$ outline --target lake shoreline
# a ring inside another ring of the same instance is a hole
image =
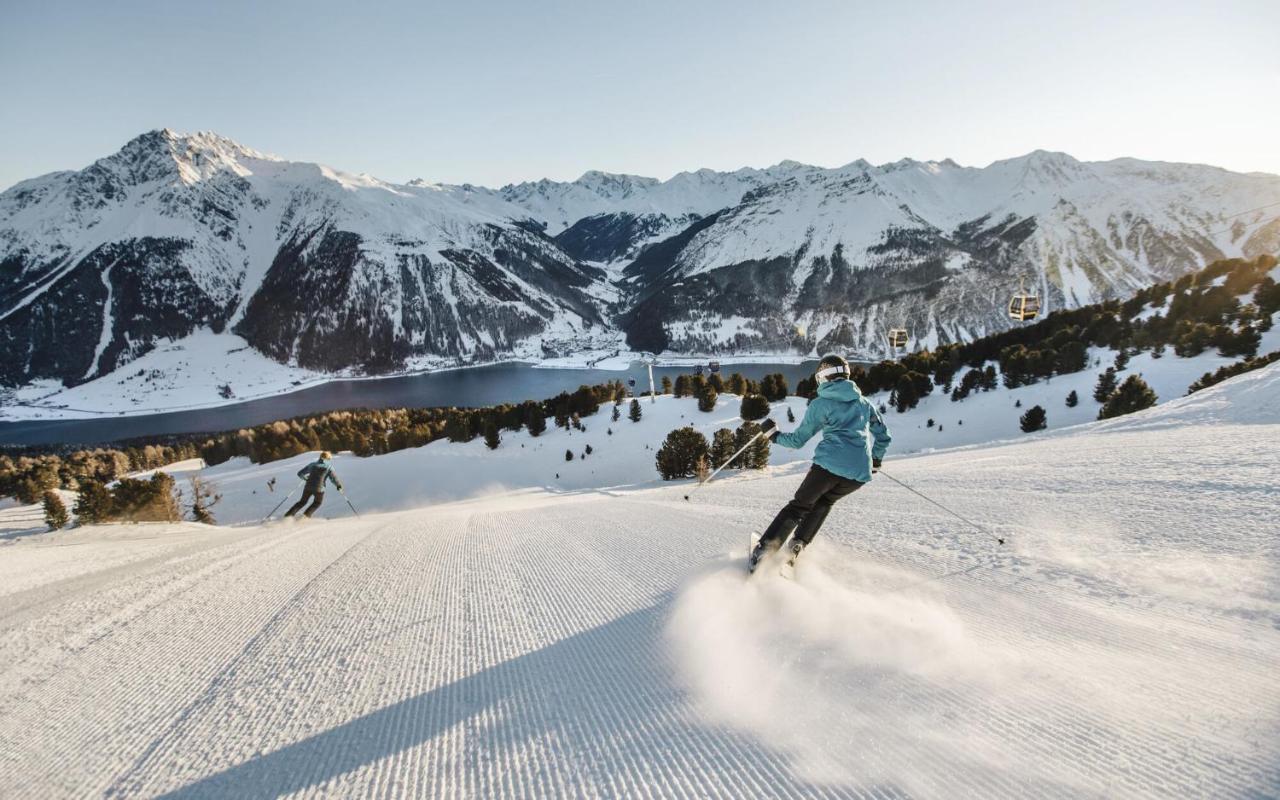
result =
[[[388,381],[503,366],[518,366],[539,369],[626,372],[641,360],[642,353],[623,351],[596,359],[575,356],[534,361],[523,358],[503,359],[486,363],[436,367],[377,375],[352,375],[332,374],[309,380],[297,381],[275,390],[196,403],[125,409],[90,409],[58,404],[47,405],[31,401],[10,401],[0,404],[0,427],[7,423],[50,422],[102,419],[115,419],[207,410],[278,397],[339,383]],[[727,356],[693,355],[661,355],[654,358],[654,368],[673,368],[690,369],[715,361],[725,366],[739,366],[769,364],[792,366],[816,360],[813,356],[786,354],[753,353]]]
[[[582,385],[634,380],[634,392],[648,391],[648,366],[638,361],[592,368],[510,361],[501,363],[392,376],[341,378],[254,398],[234,398],[205,406],[167,410],[116,411],[104,414],[42,418],[38,416],[0,420],[0,446],[95,445],[145,438],[223,432],[290,418],[360,408],[478,407],[545,399]],[[811,372],[816,360],[763,361],[763,355],[752,355],[749,361],[735,362],[732,357],[719,358],[723,375],[737,371],[755,380],[775,371],[784,374],[792,387]],[[660,359],[653,369],[655,382],[687,373],[705,361],[695,357]]]

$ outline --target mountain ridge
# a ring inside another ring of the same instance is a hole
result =
[[[233,332],[278,362],[311,369],[375,373],[615,348],[681,352],[811,353],[835,348],[868,358],[883,355],[883,329],[907,326],[917,347],[968,339],[1010,325],[1001,306],[1019,285],[1040,294],[1048,311],[1120,296],[1220,258],[1280,251],[1280,213],[1255,208],[1280,201],[1280,176],[1235,173],[1212,166],[1122,159],[1086,162],[1044,149],[982,167],[909,159],[874,166],[862,158],[831,169],[786,160],[762,169],[685,171],[666,180],[590,170],[573,182],[542,180],[490,188],[469,184],[396,183],[264,153],[209,131],[186,135],[162,128],[142,134],[82,170],[48,173],[0,192],[0,345],[19,356],[0,367],[0,382],[18,386],[40,378],[72,383],[102,378],[163,342],[179,341],[198,329]]]

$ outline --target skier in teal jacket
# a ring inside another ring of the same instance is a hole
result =
[[[332,454],[328,451],[323,451],[317,460],[305,466],[298,473],[298,477],[306,481],[302,497],[286,512],[285,517],[293,517],[310,499],[314,502],[303,512],[306,518],[310,518],[323,502],[326,481],[331,482],[342,493],[343,487],[332,468]]]
[[[774,443],[797,450],[820,431],[823,437],[815,452],[812,466],[790,503],[782,509],[762,536],[749,558],[752,571],[767,554],[777,551],[794,532],[789,549],[789,559],[792,564],[819,530],[835,502],[866,484],[879,467],[891,441],[891,436],[879,411],[861,393],[852,379],[848,362],[836,354],[822,358],[815,375],[818,385],[818,397],[811,402],[799,427],[790,433],[780,433],[772,419],[766,420],[762,427]]]

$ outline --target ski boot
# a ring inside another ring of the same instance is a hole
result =
[[[756,543],[749,557],[748,568],[749,573],[754,573],[761,562],[771,553],[777,548],[766,545],[766,541],[762,539]]]
[[[803,541],[793,538],[788,548],[789,554],[786,562],[788,567],[794,567],[797,560],[806,545]]]

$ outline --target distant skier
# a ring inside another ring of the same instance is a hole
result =
[[[293,517],[310,499],[314,502],[303,512],[307,519],[311,517],[324,501],[325,482],[330,481],[340,492],[344,489],[332,468],[332,453],[323,450],[318,460],[306,466],[296,474],[306,482],[302,497],[286,512],[285,517]]]
[[[780,548],[794,532],[789,548],[789,563],[793,564],[802,551],[813,539],[836,501],[858,489],[871,480],[872,473],[879,467],[892,438],[879,411],[861,393],[853,381],[847,360],[837,355],[828,355],[821,360],[815,375],[818,397],[811,402],[799,427],[791,433],[781,433],[771,418],[761,426],[772,441],[787,448],[798,449],[821,430],[823,437],[814,454],[813,465],[790,502],[780,511],[759,541],[750,556],[749,568],[753,571],[764,557]]]

